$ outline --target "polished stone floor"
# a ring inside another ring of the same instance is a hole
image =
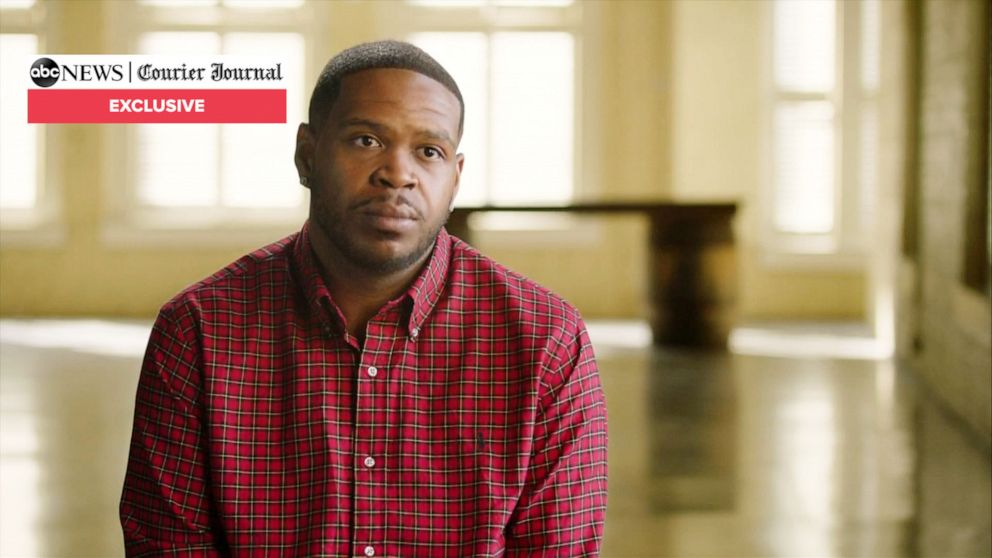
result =
[[[979,448],[906,372],[898,370],[856,327],[763,327],[738,330],[731,354],[648,349],[645,326],[634,323],[595,323],[591,326],[609,406],[610,448],[610,491],[604,557],[821,557],[990,556],[990,466],[988,451]],[[87,320],[63,321],[0,320],[0,557],[122,556],[116,508],[125,464],[137,371],[148,330],[148,323]]]

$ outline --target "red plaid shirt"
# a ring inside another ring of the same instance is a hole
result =
[[[305,224],[302,231],[244,257],[184,291],[163,307],[155,324],[141,371],[128,469],[120,508],[128,555],[347,556],[591,556],[600,549],[606,498],[606,411],[592,348],[578,312],[548,291],[492,262],[442,230],[428,264],[406,293],[383,308],[369,323],[364,347],[345,330],[343,318],[320,276]]]

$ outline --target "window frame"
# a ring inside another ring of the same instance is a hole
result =
[[[58,248],[65,244],[67,236],[62,210],[63,190],[59,163],[62,159],[60,147],[64,141],[65,131],[60,127],[52,127],[34,123],[37,128],[35,152],[36,156],[36,200],[34,206],[27,208],[0,208],[0,247]],[[37,36],[38,54],[47,54],[52,40],[52,21],[58,18],[58,5],[38,1],[26,8],[3,8],[0,20],[0,34],[28,34]],[[18,65],[22,61],[7,61]]]
[[[143,205],[138,199],[137,182],[138,170],[137,127],[128,125],[118,126],[106,125],[105,129],[103,169],[106,179],[101,237],[104,244],[113,248],[129,248],[135,245],[223,247],[262,244],[299,229],[307,214],[309,195],[306,189],[298,206],[272,209],[233,207],[218,204],[200,207],[159,207]],[[305,109],[314,74],[314,52],[323,47],[312,2],[304,2],[301,6],[288,8],[281,14],[270,9],[230,8],[222,5],[169,7],[129,2],[117,4],[105,10],[109,52],[136,53],[140,35],[149,32],[212,32],[220,34],[242,32],[298,33],[304,38],[303,91],[298,92]],[[304,188],[294,182],[283,186]],[[293,165],[289,158],[284,164]]]
[[[583,86],[584,82],[583,55],[585,33],[582,1],[562,6],[498,6],[490,1],[482,6],[468,6],[436,7],[419,5],[415,2],[377,3],[377,20],[381,22],[384,35],[400,37],[405,40],[416,33],[464,32],[485,34],[491,42],[493,34],[508,32],[557,32],[569,34],[573,42],[573,74],[572,93],[573,97],[572,118],[573,123],[572,152],[572,184],[571,193],[564,203],[581,198],[587,187],[582,168],[584,109]],[[493,160],[492,122],[493,116],[491,110],[487,117],[488,123],[486,149],[486,160],[490,166]],[[497,205],[492,194],[492,183],[485,186],[483,205]],[[561,228],[549,223],[536,227],[540,230]],[[487,84],[492,98],[493,82],[490,78]],[[492,178],[491,170],[487,169],[486,181]]]
[[[870,204],[875,205],[877,196],[870,186],[878,186],[877,135],[875,144],[874,185],[864,184],[862,172],[865,155],[862,130],[863,119],[870,109],[874,111],[877,125],[878,112],[878,89],[871,90],[863,87],[861,76],[864,53],[863,36],[863,4],[835,0],[835,84],[833,89],[825,94],[780,91],[775,83],[774,66],[774,20],[775,0],[767,3],[766,16],[764,70],[763,82],[766,88],[762,138],[765,153],[758,202],[760,251],[763,263],[769,267],[857,270],[866,269],[871,245],[870,232],[873,226],[870,216],[864,210],[865,195],[871,195]],[[805,100],[827,100],[834,108],[833,126],[834,138],[834,182],[833,195],[834,225],[828,233],[793,233],[777,230],[774,221],[776,197],[775,170],[775,109],[781,103]]]
[[[501,32],[561,32],[569,34],[573,41],[573,84],[572,189],[564,204],[595,196],[600,178],[598,159],[593,155],[601,152],[597,134],[589,133],[587,125],[596,121],[591,108],[597,105],[599,87],[594,77],[600,74],[597,68],[589,68],[596,58],[584,54],[595,47],[599,33],[594,23],[600,19],[602,7],[597,3],[578,0],[566,6],[497,6],[491,0],[484,6],[428,7],[404,0],[396,3],[376,2],[376,20],[381,23],[380,34],[404,39],[416,33],[472,32],[490,35]],[[489,246],[504,246],[516,248],[534,245],[536,233],[541,235],[540,245],[589,245],[598,242],[601,236],[598,224],[571,215],[531,213],[509,215],[503,214],[478,214],[472,217],[473,237]],[[492,131],[487,129],[487,162],[492,165]],[[485,205],[496,205],[491,196],[491,185],[487,185]]]

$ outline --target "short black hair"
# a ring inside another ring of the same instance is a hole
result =
[[[464,101],[456,82],[440,63],[424,51],[413,44],[392,40],[385,40],[359,44],[342,51],[330,59],[319,75],[310,100],[308,117],[311,126],[320,127],[340,93],[342,78],[361,71],[375,69],[406,69],[422,74],[440,83],[455,95],[460,105],[460,113],[458,133],[462,133],[464,122]]]

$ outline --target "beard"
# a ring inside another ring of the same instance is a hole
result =
[[[374,274],[391,274],[408,268],[426,256],[432,249],[441,229],[447,221],[450,214],[449,210],[420,237],[414,247],[406,252],[388,255],[378,253],[365,245],[358,232],[349,226],[348,219],[354,208],[341,208],[342,204],[336,200],[329,199],[320,188],[312,188],[310,210],[311,217],[326,234],[327,239],[332,243],[339,253],[353,265]]]

